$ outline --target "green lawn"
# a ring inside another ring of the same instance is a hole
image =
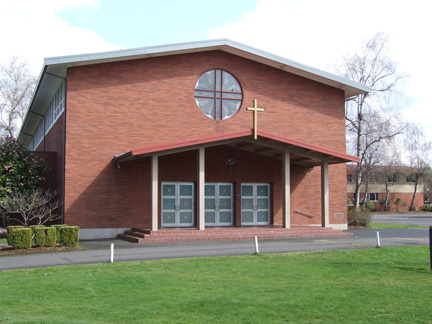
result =
[[[7,244],[7,239],[1,239],[0,237],[0,244]]]
[[[163,260],[139,262],[110,263],[7,271],[0,271],[0,323],[430,323],[432,316],[432,276],[429,263],[429,247],[421,246],[311,252],[265,255]]]
[[[370,227],[371,229],[375,229],[400,228],[410,229],[423,228],[429,228],[426,226],[408,225],[398,224],[384,223],[372,222],[370,223]]]

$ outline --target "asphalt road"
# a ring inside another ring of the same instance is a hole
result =
[[[373,215],[372,220],[375,222],[387,223],[400,224],[411,225],[428,226],[432,226],[432,213],[402,213],[400,214],[377,214]]]
[[[54,266],[110,262],[110,245],[114,243],[114,262],[150,260],[155,259],[222,256],[245,255],[253,254],[255,250],[254,241],[202,242],[151,244],[136,244],[114,239],[112,240],[86,241],[80,241],[81,250],[61,252],[41,253],[21,255],[0,256],[0,270]],[[279,253],[341,249],[375,248],[377,244],[376,237],[376,230],[354,230],[352,237],[329,238],[323,239],[302,239],[259,241],[259,253]],[[380,230],[381,247],[403,245],[429,245],[429,228],[422,229],[388,229]]]

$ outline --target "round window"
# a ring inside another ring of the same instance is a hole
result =
[[[223,70],[217,69],[216,69],[205,72],[198,80],[195,87],[195,97],[197,105],[204,114],[211,118],[218,120],[224,120],[234,115],[240,107],[242,102],[242,90],[240,85],[236,78],[231,74]]]

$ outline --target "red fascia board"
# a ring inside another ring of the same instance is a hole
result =
[[[266,131],[258,130],[258,136],[260,136],[277,141],[285,143],[291,145],[296,146],[318,152],[327,155],[336,157],[352,162],[359,162],[359,158],[348,154],[326,148],[312,144],[293,139],[270,133]]]
[[[250,136],[254,134],[252,129],[215,135],[194,139],[186,140],[163,144],[133,149],[131,151],[131,155],[134,156],[166,151],[200,145],[204,145],[210,143],[227,140]],[[258,130],[258,136],[306,149],[342,159],[348,162],[358,162],[359,158],[351,155],[304,142],[278,135],[262,130]]]

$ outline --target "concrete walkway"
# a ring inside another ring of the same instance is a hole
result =
[[[110,240],[86,241],[80,241],[80,250],[45,253],[6,255],[0,256],[0,270],[67,265],[110,262],[110,245],[114,243],[114,262],[150,260],[155,259],[220,256],[249,255],[255,252],[254,240],[244,241],[203,242],[136,244],[115,239]],[[346,237],[319,239],[300,239],[259,241],[259,253],[285,253],[289,252],[343,249],[376,248],[376,230],[355,230],[352,237]],[[429,245],[429,229],[390,229],[380,230],[381,246],[412,245]]]

